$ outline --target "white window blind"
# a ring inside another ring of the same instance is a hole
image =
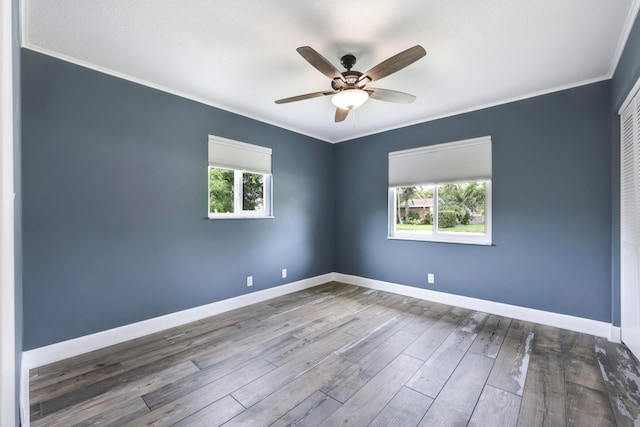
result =
[[[407,186],[419,184],[436,184],[490,180],[492,175],[492,163],[491,136],[472,139],[394,152],[389,153],[389,187]]]
[[[271,169],[272,159],[272,150],[269,148],[209,135],[208,144],[208,164],[213,167],[220,168],[242,170],[248,172],[271,175],[272,171]]]

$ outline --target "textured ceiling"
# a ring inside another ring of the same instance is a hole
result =
[[[638,8],[640,0],[401,0],[335,1],[271,0],[23,0],[23,46],[327,141],[337,142],[415,123],[611,77]],[[329,96],[280,105],[273,104],[276,99],[330,89],[329,80],[297,54],[296,47],[310,45],[343,71],[338,58],[349,52],[358,57],[355,69],[363,72],[392,55],[419,43],[427,50],[427,56],[395,74],[375,82],[373,86],[416,94],[416,102],[406,105],[369,100],[343,123],[333,123],[334,109]]]

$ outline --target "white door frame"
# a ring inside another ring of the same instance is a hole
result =
[[[13,81],[13,25],[14,1],[1,1],[0,18],[0,54],[2,61],[0,72],[0,91],[2,95],[0,105],[0,222],[0,361],[0,426],[14,426],[16,419],[16,380],[15,315],[14,212],[14,157],[13,150],[14,140]]]

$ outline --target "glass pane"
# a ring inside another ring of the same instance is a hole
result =
[[[447,184],[438,186],[438,232],[455,233],[462,233],[485,234],[485,206],[486,184],[483,182],[468,182],[470,183]]]
[[[242,207],[243,211],[264,211],[264,175],[260,174],[247,173],[243,173],[243,194]]]
[[[209,168],[209,213],[234,213],[234,170],[215,168]]]
[[[396,231],[401,232],[419,232],[431,234],[433,229],[433,186],[413,186],[411,187],[398,187],[395,189],[396,199]]]

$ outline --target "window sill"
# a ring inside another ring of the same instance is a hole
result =
[[[430,237],[412,235],[408,234],[409,235],[403,235],[387,236],[388,240],[396,240],[417,241],[438,243],[462,244],[467,245],[490,246],[494,246],[491,241],[483,240],[465,240],[464,238],[460,239],[454,239],[428,238]]]
[[[273,219],[276,217],[272,215],[253,215],[231,214],[229,215],[224,215],[208,216],[203,219],[210,220],[233,219]]]

